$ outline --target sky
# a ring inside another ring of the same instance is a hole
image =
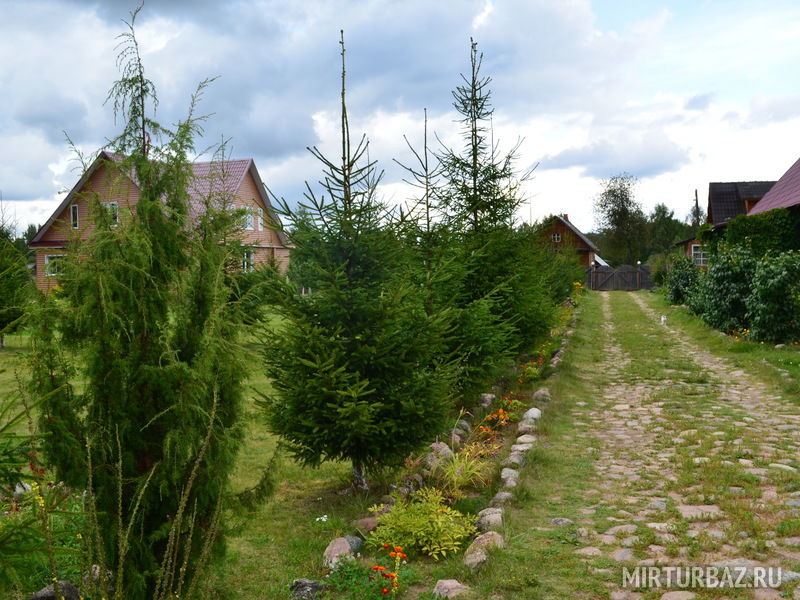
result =
[[[516,164],[520,172],[536,167],[523,188],[525,200],[517,219],[525,222],[563,213],[584,232],[595,228],[593,205],[605,179],[624,172],[637,176],[636,197],[647,211],[664,202],[681,220],[689,213],[696,189],[705,207],[709,181],[776,180],[800,157],[800,5],[796,0],[745,1],[741,0],[362,0],[146,0],[135,24],[147,75],[156,84],[159,100],[155,119],[167,125],[185,117],[192,93],[202,79],[215,78],[204,94],[198,111],[206,115],[201,150],[226,139],[231,158],[253,158],[267,187],[293,205],[302,198],[306,182],[316,189],[322,168],[306,148],[316,146],[329,156],[337,156],[340,72],[339,31],[344,30],[347,52],[348,108],[353,136],[368,135],[371,156],[385,172],[380,191],[386,202],[400,205],[415,195],[395,161],[413,162],[404,138],[421,148],[424,109],[428,115],[428,128],[443,144],[458,148],[462,143],[451,93],[469,67],[470,38],[484,55],[482,74],[492,77],[493,139],[504,152],[520,143]],[[0,0],[0,191],[4,213],[22,229],[30,223],[43,224],[81,175],[65,133],[84,154],[95,151],[121,130],[110,105],[104,103],[118,73],[116,48],[135,0]]]

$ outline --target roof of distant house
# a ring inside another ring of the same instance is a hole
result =
[[[708,218],[712,225],[721,225],[733,218],[747,212],[745,200],[762,199],[777,182],[771,181],[753,181],[751,182],[713,182],[709,184],[708,203]]]
[[[800,159],[798,159],[759,202],[749,211],[748,215],[753,215],[777,208],[786,208],[793,206],[800,205]]]
[[[235,195],[248,171],[250,172],[260,193],[268,215],[273,223],[280,224],[280,220],[271,206],[267,192],[252,159],[237,159],[206,162],[195,162],[191,164],[194,177],[189,184],[189,216],[194,219],[203,212],[204,202],[211,198],[230,198]],[[102,151],[86,171],[45,224],[41,227],[29,244],[36,245],[44,234],[67,206],[80,191],[94,172],[103,164],[108,162],[121,163],[125,157],[119,154],[106,151]],[[278,230],[277,233],[282,244],[289,244],[289,239],[283,231]],[[135,173],[127,173],[131,180],[138,186]]]
[[[565,218],[565,215],[553,215],[550,219],[554,218],[557,219],[561,222],[567,227],[580,239],[585,243],[587,247],[591,249],[595,254],[599,254],[599,248],[587,237],[567,218]]]

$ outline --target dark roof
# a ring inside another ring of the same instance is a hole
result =
[[[272,208],[268,194],[252,159],[230,160],[192,163],[193,178],[189,186],[189,216],[194,219],[202,212],[205,200],[214,196],[224,197],[234,196],[246,174],[250,170],[268,215],[273,223],[280,224],[280,220]],[[121,155],[103,150],[47,221],[32,239],[30,245],[36,245],[58,216],[81,190],[91,176],[103,163],[108,161],[119,163],[125,158]],[[285,233],[279,229],[277,233],[282,244],[287,245],[289,241]],[[135,174],[127,173],[128,177],[138,186]]]
[[[713,225],[721,225],[735,217],[746,213],[745,199],[761,199],[775,185],[775,181],[754,181],[752,182],[718,182],[709,184],[708,205],[708,221]]]
[[[750,210],[749,215],[758,214],[776,208],[786,208],[800,204],[800,160],[799,158],[759,202]]]
[[[570,229],[574,234],[586,244],[588,248],[592,250],[595,254],[599,254],[599,248],[590,240],[567,219],[566,219],[560,215],[553,215],[550,219],[557,219]]]

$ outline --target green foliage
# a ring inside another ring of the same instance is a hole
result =
[[[668,300],[673,304],[686,304],[689,300],[694,292],[698,284],[699,278],[698,270],[691,259],[687,257],[681,256],[672,261],[671,266],[664,277],[664,283]]]
[[[694,230],[692,226],[677,220],[674,216],[674,211],[670,211],[665,204],[657,204],[648,219],[648,246],[647,254],[666,254],[672,251],[674,242],[689,238]]]
[[[724,242],[731,246],[740,246],[748,248],[752,253],[754,257],[760,257],[769,252],[776,253],[792,250],[800,250],[800,212],[781,208],[751,216],[741,215],[729,221],[726,225],[723,237]]]
[[[211,548],[222,549],[218,518],[228,490],[228,478],[242,439],[239,418],[244,371],[238,339],[242,317],[228,301],[231,295],[226,270],[235,249],[225,242],[236,237],[236,219],[220,197],[206,198],[200,214],[190,222],[187,203],[193,175],[187,156],[194,153],[194,139],[203,120],[193,114],[205,81],[193,98],[189,116],[170,132],[146,116],[152,97],[152,83],[145,78],[133,30],[136,10],[121,47],[122,79],[115,84],[110,97],[126,122],[123,132],[113,143],[120,159],[103,162],[103,167],[116,183],[134,179],[140,193],[135,212],[120,211],[119,224],[114,223],[96,195],[89,198],[96,227],[91,237],[65,257],[61,291],[49,294],[32,316],[31,394],[42,400],[41,429],[49,435],[44,448],[60,479],[79,489],[90,489],[98,543],[91,546],[92,558],[115,571],[116,596],[128,599],[191,595],[198,573],[209,559]],[[70,362],[74,362],[83,385],[73,386]]]
[[[602,250],[604,257],[613,264],[626,264],[631,265],[643,258],[643,248],[646,238],[647,220],[640,203],[634,198],[634,188],[637,182],[633,175],[622,173],[602,182],[603,189],[595,201],[595,211],[600,231],[605,235],[606,243]]]
[[[268,374],[274,382],[274,393],[260,403],[265,408],[270,429],[284,439],[290,452],[305,464],[316,465],[325,460],[351,460],[355,486],[366,487],[365,471],[375,471],[386,465],[397,464],[440,431],[451,404],[448,396],[452,371],[443,355],[448,323],[443,312],[426,310],[424,297],[420,295],[412,272],[404,263],[405,250],[386,207],[376,198],[375,189],[379,177],[372,162],[364,162],[368,148],[365,137],[352,149],[345,101],[344,46],[342,41],[342,164],[333,164],[315,148],[311,152],[324,164],[324,194],[320,198],[310,190],[299,211],[293,211],[284,203],[282,208],[295,232],[295,253],[305,262],[304,271],[313,275],[312,294],[301,296],[295,285],[276,277],[272,288],[275,311],[284,317],[283,324],[266,335],[264,356]]]
[[[466,446],[455,453],[448,459],[438,462],[430,474],[430,481],[433,487],[441,491],[449,500],[457,500],[462,498],[468,490],[485,487],[490,482],[492,475],[492,464],[486,460],[483,450],[486,445],[474,443]]]
[[[378,528],[371,533],[368,539],[369,544],[379,547],[384,544],[399,545],[407,549],[412,548],[436,559],[458,551],[466,539],[477,532],[471,518],[445,505],[442,492],[433,488],[421,488],[408,499],[399,500],[389,512],[378,516]],[[372,507],[377,511],[379,507]]]
[[[21,323],[26,303],[32,294],[32,280],[26,264],[26,256],[14,244],[10,237],[5,234],[0,226],[0,350],[4,345],[4,337],[6,333],[10,333]]]
[[[690,307],[710,326],[728,332],[747,328],[748,321],[746,299],[752,287],[752,279],[755,268],[755,262],[750,252],[742,247],[728,247],[722,243],[710,263],[705,274],[699,278],[696,292],[690,299]]]
[[[787,519],[780,522],[776,528],[776,532],[779,536],[786,537],[800,536],[800,519]]]
[[[800,251],[789,251],[775,255],[769,253],[755,262],[755,270],[752,277],[752,289],[746,300],[751,335],[756,341],[781,342],[800,340]]]

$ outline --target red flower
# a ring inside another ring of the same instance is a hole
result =
[[[387,568],[380,565],[374,565],[372,568],[372,570],[377,571],[385,571],[386,569]]]
[[[388,588],[384,587],[383,589],[382,587],[381,593],[385,595],[390,593],[390,590]]]

